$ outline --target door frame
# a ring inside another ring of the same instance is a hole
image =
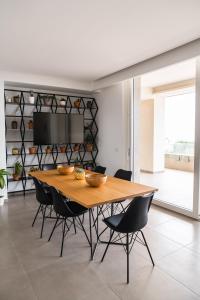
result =
[[[192,211],[178,206],[173,205],[155,198],[153,201],[154,204],[172,211],[191,217],[195,219],[200,219],[200,56],[196,60],[196,69],[195,92],[195,132],[194,167],[194,172],[193,195],[193,207]],[[140,112],[140,103],[141,99],[140,94],[141,90],[140,79],[141,75],[133,78],[132,85],[132,94],[130,106],[130,111],[132,112],[130,116],[130,155],[130,169],[133,173],[133,181],[139,181],[139,174],[140,170],[139,161],[139,134]]]

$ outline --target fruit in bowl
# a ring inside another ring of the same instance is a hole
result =
[[[94,187],[98,187],[106,183],[107,179],[107,175],[103,174],[87,174],[85,178],[87,183],[91,186]]]
[[[61,175],[66,175],[71,174],[74,170],[74,166],[72,165],[60,165],[58,166],[57,167],[58,173]]]
[[[84,169],[80,168],[75,168],[74,173],[74,175],[75,179],[79,180],[83,180],[85,177],[85,173]]]

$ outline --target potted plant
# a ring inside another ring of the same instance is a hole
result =
[[[37,152],[37,147],[33,146],[31,147],[29,147],[29,154],[36,154]]]
[[[66,104],[66,100],[63,98],[60,99],[60,104],[61,106],[65,106]]]
[[[14,169],[13,178],[16,182],[17,181],[21,179],[22,170],[23,168],[22,164],[18,161],[14,164]]]
[[[89,132],[85,138],[86,147],[86,151],[91,152],[93,149],[93,137],[91,133],[90,134]]]
[[[80,108],[81,103],[81,99],[76,99],[78,100],[74,101],[74,107],[78,109],[79,108]]]
[[[49,146],[47,146],[45,150],[46,154],[48,154],[52,153],[52,148]]]
[[[33,92],[31,91],[30,90],[29,102],[30,104],[34,104],[35,99],[34,96]]]
[[[5,176],[10,175],[9,172],[8,172],[4,169],[0,169],[0,190],[2,191],[4,188],[6,184],[5,177]],[[0,194],[0,201],[1,203],[1,198],[3,198],[3,196],[4,195]]]
[[[75,152],[79,151],[80,145],[79,144],[75,144],[73,147],[73,151]]]
[[[29,130],[33,129],[33,120],[29,120],[28,125],[28,129],[31,129]]]
[[[60,153],[65,153],[66,151],[66,147],[67,149],[66,145],[61,145],[60,148]]]

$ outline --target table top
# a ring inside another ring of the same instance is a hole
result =
[[[74,174],[66,175],[60,175],[56,169],[55,170],[41,171],[29,172],[30,175],[47,184],[54,187],[58,190],[65,196],[87,208],[91,208],[96,206],[114,202],[127,199],[157,191],[156,188],[120,179],[108,175],[107,181],[105,184],[99,187],[91,187],[87,184],[85,180],[77,180],[74,178]]]

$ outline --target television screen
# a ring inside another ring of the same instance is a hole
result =
[[[72,143],[83,143],[84,137],[84,122],[83,115],[75,114],[70,115],[64,114],[59,114],[43,112],[36,112],[33,114],[34,130],[34,144],[37,145],[61,144]]]
[[[83,143],[84,141],[84,116],[80,114],[70,114],[69,117],[69,139],[70,143]]]

